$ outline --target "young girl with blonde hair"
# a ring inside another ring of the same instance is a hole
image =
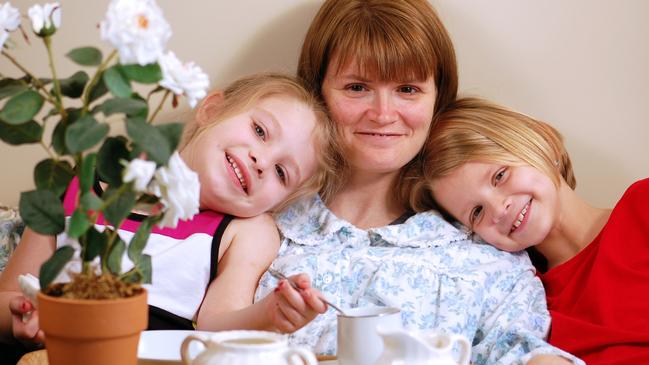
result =
[[[613,209],[595,208],[578,196],[574,190],[576,183],[569,156],[559,133],[548,124],[481,99],[465,98],[457,101],[441,115],[426,146],[425,181],[439,207],[485,241],[502,250],[513,252],[529,249],[544,260],[539,266],[552,318],[552,324],[549,342],[583,359],[589,364],[612,364],[649,363],[649,216],[649,178],[631,185]]]
[[[277,74],[259,74],[237,80],[222,92],[213,92],[202,102],[179,147],[179,154],[184,163],[198,174],[200,185],[200,212],[189,221],[181,221],[175,229],[153,229],[144,253],[150,255],[153,267],[152,284],[146,286],[149,302],[149,329],[193,329],[214,330],[223,328],[232,316],[226,314],[251,305],[258,280],[276,255],[279,244],[279,236],[271,215],[262,213],[277,211],[288,202],[320,189],[329,165],[331,136],[335,134],[322,106],[295,78]],[[7,339],[30,343],[43,342],[43,334],[38,325],[38,312],[30,301],[21,295],[17,283],[18,275],[28,273],[37,274],[40,266],[66,239],[63,234],[56,237],[44,236],[27,229],[21,242],[0,278],[0,308],[5,308],[0,315],[0,334]],[[127,243],[140,224],[142,215],[132,214],[118,230]],[[67,214],[71,214],[77,202],[78,181],[73,181],[66,194],[64,205]],[[98,183],[94,193],[102,194],[102,186]],[[22,321],[26,312],[32,312],[30,320]],[[266,312],[255,307],[257,312]]]

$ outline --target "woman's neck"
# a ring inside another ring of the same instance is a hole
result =
[[[563,181],[559,190],[560,211],[558,220],[549,235],[535,248],[547,259],[549,270],[571,259],[595,239],[608,220],[611,210],[593,207],[581,198],[569,187]]]
[[[382,174],[365,174],[354,172],[328,204],[328,208],[337,216],[351,223],[357,227],[363,229],[385,226],[397,219],[404,213],[404,207],[398,201],[394,192],[394,184],[398,176],[398,172]]]

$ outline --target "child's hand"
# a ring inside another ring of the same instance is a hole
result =
[[[310,277],[306,274],[300,274],[289,277],[289,280],[296,284],[299,290],[294,289],[287,280],[281,280],[273,293],[268,296],[267,308],[267,312],[272,323],[277,330],[284,333],[291,333],[301,328],[311,321],[319,314],[324,313],[327,309],[326,304],[320,299],[322,295],[317,289],[311,287],[310,282]]]
[[[38,312],[30,300],[22,296],[18,296],[11,299],[9,303],[9,308],[12,315],[12,324],[13,336],[19,341],[29,347],[42,344],[45,338],[43,331],[39,327]]]

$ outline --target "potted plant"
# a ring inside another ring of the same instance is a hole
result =
[[[45,333],[50,364],[103,363],[136,364],[137,339],[147,323],[146,293],[141,284],[152,282],[151,257],[142,253],[153,226],[175,226],[178,219],[190,219],[198,210],[198,177],[186,167],[175,151],[183,128],[180,123],[156,125],[152,123],[169,96],[175,108],[178,95],[185,95],[192,107],[204,96],[209,83],[206,75],[191,63],[181,63],[172,52],[164,53],[171,31],[154,0],[112,0],[104,19],[99,25],[100,36],[116,49],[106,56],[96,47],[75,48],[66,54],[69,59],[81,67],[79,71],[64,79],[57,74],[56,63],[52,56],[53,38],[61,23],[61,6],[57,3],[33,6],[27,10],[33,32],[46,46],[51,73],[48,77],[37,77],[11,55],[11,32],[20,33],[27,39],[19,10],[6,3],[0,5],[0,47],[2,55],[23,74],[13,79],[0,74],[0,140],[13,145],[33,143],[43,145],[49,156],[34,167],[35,190],[21,193],[19,207],[22,218],[27,226],[40,234],[55,235],[65,232],[72,244],[61,246],[41,267],[39,278],[41,291],[38,295],[40,325]],[[148,215],[127,244],[116,231],[132,210],[147,211]],[[67,219],[61,199],[70,184],[78,184],[79,190],[74,211]],[[79,271],[72,274],[70,282],[54,283],[57,276],[76,261]],[[96,193],[93,187],[98,179],[108,185],[103,194]],[[126,134],[110,133],[111,125],[123,123]],[[161,101],[153,111],[148,108],[154,94]],[[134,265],[127,269],[122,268],[123,256],[127,256]],[[46,123],[54,124],[51,135],[46,139]],[[141,94],[142,85],[151,88],[145,96]],[[74,335],[86,337],[66,343]],[[108,356],[101,355],[100,350],[108,350]],[[123,360],[115,357],[121,354],[127,355]],[[76,328],[73,319],[81,320]],[[99,324],[89,323],[96,318]]]

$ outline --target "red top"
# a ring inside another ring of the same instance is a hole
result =
[[[649,364],[649,178],[632,184],[614,209],[607,223],[594,241],[570,260],[540,276],[546,289],[548,304],[552,317],[552,325],[549,342],[585,360],[588,365],[603,364]]]

